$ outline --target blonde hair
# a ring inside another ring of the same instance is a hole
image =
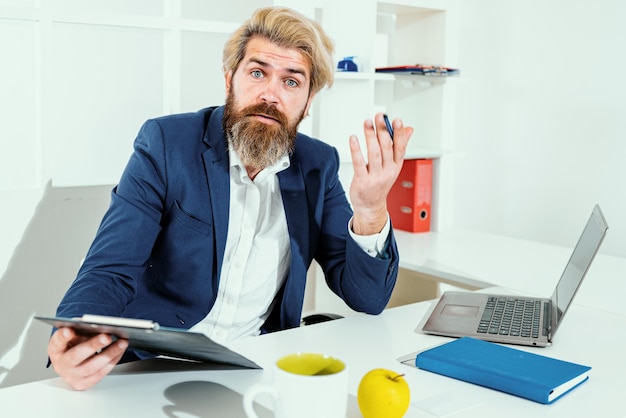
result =
[[[224,71],[234,73],[245,56],[248,41],[255,36],[260,36],[283,48],[299,50],[309,61],[311,66],[310,94],[314,94],[320,91],[326,84],[329,88],[333,84],[334,72],[333,58],[334,48],[333,42],[318,23],[291,9],[280,7],[260,8],[239,28],[232,34],[225,44],[223,54],[223,61]]]

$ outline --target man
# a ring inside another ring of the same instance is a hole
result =
[[[86,313],[152,319],[164,326],[190,328],[221,342],[300,325],[307,269],[314,258],[322,266],[329,287],[355,310],[375,314],[382,312],[388,301],[397,277],[398,255],[386,208],[386,196],[400,170],[411,129],[394,120],[395,142],[391,139],[381,115],[364,123],[368,160],[366,164],[356,137],[349,138],[355,176],[350,188],[353,213],[338,178],[339,156],[333,147],[296,132],[299,122],[307,115],[313,96],[333,79],[332,41],[316,23],[285,7],[261,9],[227,40],[223,54],[227,98],[225,106],[147,121],[138,134],[133,154],[111,198],[111,203],[77,277],[57,309],[57,316],[76,317]],[[61,328],[51,336],[48,351],[54,370],[73,387],[80,390],[96,385],[121,360],[138,359],[141,353],[126,352],[127,342],[103,335],[87,338],[77,336],[71,329]]]

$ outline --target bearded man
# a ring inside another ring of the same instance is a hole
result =
[[[58,307],[57,316],[74,317],[91,314],[150,319],[163,326],[192,329],[220,342],[300,326],[307,271],[313,259],[321,266],[329,287],[355,311],[378,314],[386,307],[395,283],[398,267],[398,254],[386,206],[386,196],[400,171],[411,129],[395,119],[393,142],[381,114],[363,123],[368,162],[364,159],[356,136],[349,139],[355,175],[350,188],[351,207],[338,177],[339,155],[332,146],[296,132],[301,119],[307,115],[315,94],[333,81],[333,43],[317,23],[288,8],[260,8],[227,42],[223,51],[227,99],[225,106],[207,108],[194,113],[171,115],[146,121],[135,140],[134,151],[118,185],[113,189],[109,208],[77,276]],[[89,388],[106,376],[117,363],[146,355],[126,350],[129,342],[103,334],[89,338],[78,336],[69,327],[54,331],[47,348],[51,363],[58,374],[77,390]]]

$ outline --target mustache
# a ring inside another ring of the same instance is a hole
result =
[[[260,103],[253,105],[249,106],[241,110],[241,115],[245,117],[248,116],[255,116],[259,115],[271,118],[277,121],[283,126],[288,126],[288,118],[273,105],[266,103]]]

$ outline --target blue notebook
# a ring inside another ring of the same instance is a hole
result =
[[[588,379],[590,367],[556,359],[469,337],[464,337],[419,353],[416,357],[415,364],[418,368],[511,394],[545,404],[550,404]]]

